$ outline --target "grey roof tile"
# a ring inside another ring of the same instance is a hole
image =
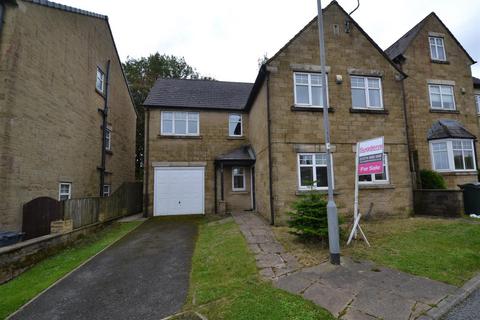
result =
[[[226,154],[221,155],[216,158],[217,161],[236,161],[247,160],[254,161],[255,157],[254,153],[252,149],[249,145],[245,145],[230,152]]]
[[[252,83],[229,82],[206,80],[176,79],[158,79],[151,90],[144,103],[145,106],[156,107],[186,108],[197,109],[217,109],[240,110],[244,109],[253,85]]]
[[[466,129],[457,121],[448,119],[442,119],[435,122],[429,130],[427,137],[428,140],[445,139],[451,138],[466,139],[476,139],[476,136],[472,134]]]
[[[471,77],[473,78],[473,83],[475,88],[480,88],[480,79],[475,77]]]
[[[24,0],[24,1],[33,3],[39,5],[52,8],[57,9],[68,12],[80,14],[106,20],[109,18],[105,15],[103,15],[96,13],[72,7],[57,3],[45,0]]]

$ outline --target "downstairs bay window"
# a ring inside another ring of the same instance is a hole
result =
[[[467,171],[475,171],[476,167],[474,147],[474,140],[468,139],[450,139],[446,140],[436,140],[430,142],[430,147],[432,162],[432,166],[435,171],[444,172]]]
[[[298,170],[298,189],[301,190],[328,190],[327,164],[327,153],[300,153],[297,158]],[[333,169],[332,171],[332,178],[333,176]]]

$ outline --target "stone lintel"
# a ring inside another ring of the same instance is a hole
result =
[[[450,80],[432,79],[427,79],[427,83],[430,84],[442,85],[446,85],[455,86],[455,81]]]
[[[348,68],[347,71],[349,75],[368,76],[378,77],[382,77],[384,76],[384,72],[380,70],[370,69],[364,69],[352,68]]]
[[[152,162],[152,167],[206,167],[207,163],[198,161],[199,162]]]
[[[306,64],[301,64],[291,63],[290,66],[290,68],[294,71],[316,72],[321,72],[321,67],[320,65]],[[330,66],[326,66],[326,72],[329,73],[331,69]]]
[[[294,144],[294,151],[297,153],[311,153],[326,152],[326,148],[324,144]],[[332,153],[336,152],[336,147],[335,145],[331,145],[331,151]]]

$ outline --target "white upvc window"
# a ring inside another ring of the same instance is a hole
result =
[[[243,130],[242,115],[240,114],[230,114],[229,117],[229,136],[234,137],[241,137],[243,134]]]
[[[61,201],[71,199],[71,194],[72,184],[68,182],[63,182],[59,183],[59,201]]]
[[[96,88],[100,93],[104,93],[105,85],[105,76],[104,72],[99,68],[101,67],[97,67],[96,76]]]
[[[388,155],[384,153],[383,168],[383,173],[379,174],[360,175],[359,178],[359,184],[388,184],[389,182],[389,176],[388,159]]]
[[[454,91],[453,86],[449,85],[443,85],[431,84],[427,87],[429,88],[430,102],[431,109],[440,110],[456,110],[454,95]]]
[[[475,95],[475,100],[477,113],[480,115],[480,95]]]
[[[466,171],[476,171],[476,166],[474,150],[474,141],[470,139],[446,139],[444,140],[436,140],[430,142],[430,149],[432,161],[432,166],[435,171],[443,172]]]
[[[106,183],[103,187],[103,197],[107,197],[110,196],[111,192],[111,185],[107,184]]]
[[[383,109],[383,102],[382,91],[381,78],[374,77],[370,77],[352,76],[351,79],[352,108],[357,109]]]
[[[245,168],[239,167],[233,167],[232,170],[232,191],[245,191],[246,189],[245,172]]]
[[[194,136],[199,136],[199,113],[195,112],[161,112],[161,134],[164,135]]]
[[[110,151],[111,151],[111,133],[112,135],[111,129],[107,128],[105,134],[105,150]]]
[[[446,56],[444,43],[444,39],[441,37],[429,37],[430,51],[432,60],[445,61],[446,61]]]
[[[296,106],[305,107],[323,107],[322,73],[306,73],[294,72],[294,97]],[[328,83],[327,85],[327,92],[328,90]],[[327,96],[328,99],[328,93]]]
[[[299,153],[297,157],[298,171],[298,186],[299,190],[308,190],[312,189],[317,190],[328,190],[327,163],[327,153]],[[332,171],[332,178],[333,176],[333,169]]]

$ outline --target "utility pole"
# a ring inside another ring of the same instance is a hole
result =
[[[325,144],[327,156],[328,197],[327,211],[328,223],[329,244],[330,258],[330,263],[336,265],[340,265],[340,255],[339,232],[337,209],[334,199],[333,192],[333,177],[332,175],[333,171],[331,155],[330,137],[329,118],[328,112],[329,108],[329,103],[327,97],[327,82],[325,50],[323,15],[321,3],[321,0],[317,0],[318,14],[318,25],[320,49],[320,58],[322,77],[323,116],[325,135]]]

